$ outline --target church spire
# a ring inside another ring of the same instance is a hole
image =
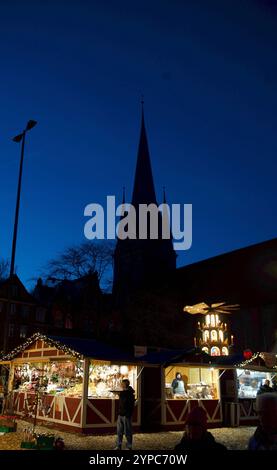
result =
[[[145,126],[144,114],[144,110],[143,105],[144,103],[143,98],[141,102],[142,106],[141,127],[139,144],[138,149],[137,159],[134,184],[132,200],[132,205],[136,206],[142,203],[148,204],[152,203],[157,204],[153,178],[150,157],[147,136]]]

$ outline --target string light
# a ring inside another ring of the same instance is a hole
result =
[[[82,359],[84,357],[80,353],[74,350],[69,347],[58,341],[48,337],[38,332],[35,333],[22,344],[18,346],[9,353],[8,353],[2,357],[2,360],[11,360],[15,357],[21,352],[26,349],[30,346],[35,342],[39,340],[44,341],[50,346],[63,351],[65,354],[78,359]]]
[[[253,355],[251,358],[244,361],[236,365],[236,367],[241,368],[241,367],[245,367],[250,364],[256,359],[259,357],[263,360],[264,360],[264,356],[263,353],[258,352],[254,354]],[[276,369],[277,369],[277,366],[275,365],[271,368]]]

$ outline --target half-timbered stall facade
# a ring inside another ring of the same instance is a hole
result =
[[[23,418],[35,417],[39,421],[69,430],[86,433],[107,433],[115,431],[118,407],[118,396],[122,379],[129,378],[130,384],[134,389],[136,397],[136,404],[133,417],[133,427],[138,429],[140,425],[140,367],[133,357],[125,352],[94,340],[64,337],[44,336],[38,333],[29,338],[24,344],[5,356],[5,363],[10,362],[10,369],[7,404],[14,414]]]
[[[159,353],[151,353],[143,359],[149,364],[143,372],[143,404],[142,421],[152,427],[155,423],[155,428],[159,428],[165,430],[183,430],[188,413],[196,406],[202,406],[207,412],[209,427],[217,427],[221,426],[223,421],[220,388],[220,370],[213,365],[211,356],[199,350],[193,348],[189,350],[163,351]]]
[[[276,354],[264,353],[256,353],[247,359],[241,354],[229,356],[211,356],[196,348],[191,350],[165,351],[150,354],[144,358],[148,365],[143,372],[143,387],[142,422],[157,429],[178,430],[183,430],[188,413],[196,406],[200,406],[207,412],[208,428],[226,426],[257,425],[258,421],[255,404],[257,394],[264,390],[263,385],[268,382],[271,391],[277,391],[277,359]]]
[[[254,354],[250,353],[247,359],[248,354],[226,357],[216,358],[217,363],[216,367],[222,367],[221,386],[221,394],[224,417],[224,423],[231,426],[248,425],[258,425],[258,418],[255,405],[257,394],[268,391],[273,392],[277,392],[277,357],[275,353],[258,352]],[[266,389],[265,384],[268,384]]]

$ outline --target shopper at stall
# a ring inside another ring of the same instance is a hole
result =
[[[181,373],[177,371],[175,379],[173,380],[171,385],[172,389],[174,395],[183,395],[186,393],[184,381],[182,379]]]
[[[268,393],[273,391],[272,387],[270,385],[270,380],[266,379],[264,383],[264,384],[261,385],[257,393],[257,395],[263,394],[264,393]]]
[[[122,379],[122,386],[123,390],[119,392],[119,408],[117,424],[117,435],[116,450],[121,450],[122,447],[123,437],[125,435],[127,442],[127,449],[132,450],[132,416],[134,408],[135,402],[134,389],[130,385],[129,379]]]
[[[179,444],[177,444],[174,450],[177,452],[186,452],[206,450],[209,451],[220,451],[227,450],[225,446],[215,441],[214,437],[211,433],[207,431],[207,414],[205,410],[201,407],[197,406],[189,413],[186,422],[184,434]]]
[[[256,401],[256,408],[259,419],[259,424],[253,436],[249,439],[248,450],[277,450],[277,393],[272,392],[258,395]]]

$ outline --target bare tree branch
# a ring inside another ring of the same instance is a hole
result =
[[[49,261],[44,274],[43,277],[56,279],[71,280],[79,278],[91,273],[97,273],[100,282],[111,270],[113,262],[114,243],[107,241],[96,241],[94,242],[85,242],[80,245],[74,246],[68,248],[56,258]]]

